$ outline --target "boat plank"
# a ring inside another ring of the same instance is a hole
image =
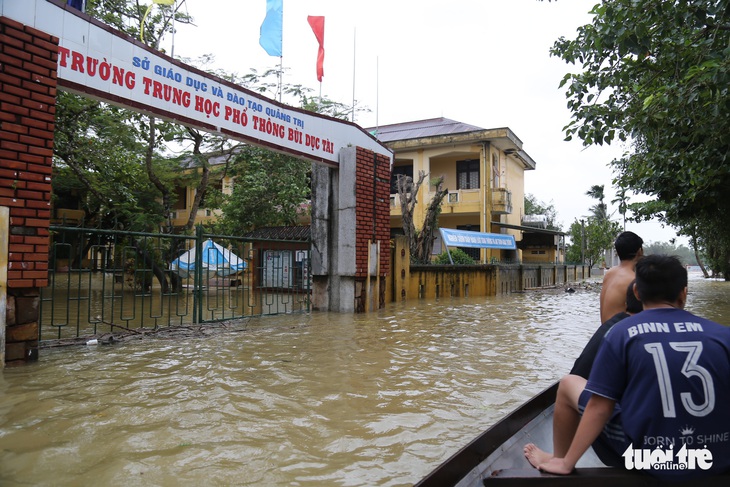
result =
[[[553,475],[540,472],[533,468],[496,470],[491,476],[484,479],[482,484],[486,487],[507,486],[548,486],[562,487],[590,485],[592,487],[613,487],[619,485],[623,487],[644,487],[663,486],[667,484],[661,480],[639,472],[630,472],[620,468],[600,467],[598,468],[577,468],[575,473],[567,476]],[[709,477],[701,480],[702,487],[724,487],[730,484],[730,473],[717,476]],[[672,487],[682,487],[697,486],[698,480],[685,482],[671,483]]]

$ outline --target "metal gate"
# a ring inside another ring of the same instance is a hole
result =
[[[82,337],[125,330],[168,327],[284,313],[310,311],[309,241],[252,240],[239,237],[204,234],[200,228],[195,236],[144,233],[51,226],[51,241],[49,257],[49,286],[41,289],[39,335],[40,341]],[[230,268],[224,261],[231,255],[239,259],[239,267]],[[178,259],[183,255],[196,255],[182,266]],[[207,240],[216,243],[215,251],[205,245]]]

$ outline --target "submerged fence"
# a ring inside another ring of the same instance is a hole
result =
[[[235,319],[263,315],[310,311],[309,241],[252,240],[239,237],[206,234],[199,230],[195,236],[156,234],[52,226],[49,262],[49,286],[41,289],[39,339],[46,340],[82,337],[123,330],[166,327]],[[174,260],[194,248],[190,265],[175,265]],[[225,264],[227,252],[240,259],[241,266],[235,269]],[[213,250],[204,250],[205,242],[210,239],[224,249],[220,256]]]

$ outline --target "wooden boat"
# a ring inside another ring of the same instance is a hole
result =
[[[416,487],[455,487],[494,486],[571,486],[608,487],[659,486],[667,484],[640,472],[633,472],[621,468],[607,467],[591,447],[577,464],[575,474],[561,476],[542,473],[528,463],[523,454],[523,446],[529,442],[549,449],[552,444],[552,421],[555,398],[558,384],[556,383],[534,397],[484,432],[449,458],[419,482]],[[727,486],[730,481],[730,473],[701,480],[702,487]],[[672,483],[673,486],[688,485],[698,485],[694,483]]]

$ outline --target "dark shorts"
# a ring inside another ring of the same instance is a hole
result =
[[[622,458],[623,454],[630,445],[630,442],[624,434],[621,417],[621,407],[617,404],[614,408],[613,414],[592,446],[599,458],[606,464],[610,466],[623,466],[624,462]],[[579,412],[582,415],[589,400],[592,395],[589,391],[583,390],[579,398],[578,404]]]

